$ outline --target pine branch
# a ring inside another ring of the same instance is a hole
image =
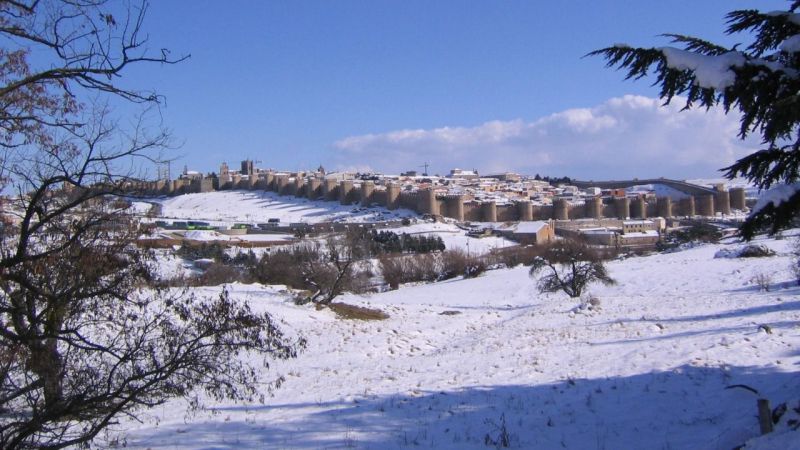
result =
[[[728,179],[742,177],[753,183],[761,190],[768,189],[775,183],[793,183],[800,180],[800,151],[794,146],[780,148],[775,147],[761,150],[740,159],[735,163],[722,169]]]
[[[786,201],[779,203],[777,207],[772,203],[751,215],[747,218],[740,228],[740,233],[743,238],[747,240],[751,239],[758,233],[767,228],[771,235],[783,229],[789,228],[794,225],[797,218],[797,211],[800,211],[800,191],[798,191]]]
[[[730,34],[745,32],[754,33],[754,42],[746,48],[756,57],[762,57],[765,53],[777,49],[781,43],[790,37],[800,33],[800,26],[791,21],[789,14],[768,14],[755,10],[738,10],[730,13],[726,16],[728,27],[725,33]]]
[[[684,45],[685,50],[707,55],[721,55],[733,50],[715,44],[705,40],[695,37],[677,34],[662,34],[663,37],[671,38],[671,43],[679,43]]]
[[[690,70],[678,70],[668,66],[666,57],[662,49],[650,48],[639,48],[615,46],[593,51],[585,56],[603,56],[606,60],[606,67],[615,67],[619,70],[627,69],[626,79],[640,79],[650,74],[651,67],[656,66],[653,70],[657,77],[653,85],[661,85],[661,90],[659,95],[668,105],[674,96],[683,95],[688,99],[684,109],[688,109],[697,103],[704,107],[709,108],[717,103],[717,94],[714,89],[699,86],[696,82],[695,74]]]
[[[676,94],[686,97],[685,110],[697,105],[709,108],[720,102],[726,113],[736,109],[740,114],[739,138],[744,139],[753,133],[758,133],[766,149],[755,152],[722,169],[728,178],[744,177],[762,190],[780,183],[796,183],[800,178],[800,57],[794,38],[785,45],[787,40],[800,35],[800,16],[795,12],[800,6],[800,0],[794,0],[787,12],[763,13],[756,10],[735,10],[726,16],[728,34],[749,33],[754,41],[745,50],[729,49],[695,37],[673,34],[663,35],[684,46],[683,50],[667,48],[633,48],[625,46],[610,47],[591,52],[586,56],[603,56],[607,66],[627,71],[626,79],[638,79],[653,74],[657,80],[652,84],[660,86],[660,97],[667,105]],[[749,239],[763,227],[769,226],[772,233],[792,224],[800,211],[800,194],[795,194],[789,201],[767,207],[751,216],[742,228],[742,235]]]

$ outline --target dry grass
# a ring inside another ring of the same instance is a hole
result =
[[[355,320],[384,320],[389,318],[389,315],[380,310],[357,306],[347,304],[345,303],[337,302],[328,304],[327,307],[337,314],[338,317],[342,319]]]

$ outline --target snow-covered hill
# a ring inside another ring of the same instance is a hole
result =
[[[275,363],[266,376],[285,375],[286,382],[266,404],[215,404],[212,412],[186,416],[184,402],[172,402],[149,413],[144,423],[126,422],[118,427],[129,448],[173,449],[350,448],[392,449],[414,448],[485,449],[507,437],[512,448],[561,449],[730,449],[758,435],[755,394],[731,385],[748,385],[776,404],[800,396],[800,291],[790,271],[790,240],[761,240],[779,253],[775,257],[742,259],[713,257],[724,245],[708,245],[676,253],[614,261],[608,265],[617,286],[592,286],[590,293],[600,301],[598,311],[575,309],[579,302],[562,294],[539,294],[525,267],[492,271],[478,278],[412,286],[368,297],[346,296],[342,301],[379,308],[392,315],[389,320],[370,322],[339,320],[330,311],[292,305],[280,286],[231,285],[231,293],[284,319],[286,328],[307,336],[309,348],[295,360]],[[791,432],[772,445],[786,446],[800,441],[800,432]],[[770,291],[761,291],[755,279],[760,275],[771,279]],[[204,288],[200,291],[214,296],[220,288]]]
[[[162,217],[195,220],[204,220],[216,222],[246,222],[251,223],[266,222],[270,219],[279,219],[282,223],[299,222],[313,223],[326,222],[370,222],[392,220],[404,217],[417,217],[415,212],[403,209],[391,211],[381,207],[362,208],[356,205],[343,205],[333,201],[310,200],[291,196],[281,196],[273,192],[236,190],[189,194],[165,198],[158,201],[162,206]]]

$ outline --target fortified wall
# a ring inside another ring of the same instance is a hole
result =
[[[234,174],[231,180],[221,185],[216,177],[135,183],[130,186],[131,190],[142,195],[175,195],[233,189],[273,191],[281,195],[303,197],[314,200],[336,201],[344,205],[382,206],[391,210],[405,208],[420,213],[447,217],[461,221],[494,222],[549,220],[601,219],[605,218],[622,219],[644,219],[650,217],[674,217],[727,215],[736,210],[743,211],[746,207],[745,191],[741,187],[729,190],[700,188],[697,193],[676,201],[667,196],[650,199],[643,197],[591,198],[581,203],[575,203],[556,198],[551,205],[537,205],[528,200],[512,201],[499,204],[493,201],[475,201],[464,195],[437,195],[433,189],[423,189],[412,192],[401,191],[401,185],[390,182],[385,185],[378,185],[371,181],[339,180],[309,176],[304,173],[279,173],[267,171],[245,177]]]

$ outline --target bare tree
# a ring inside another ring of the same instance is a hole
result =
[[[157,94],[120,88],[116,83],[126,66],[144,62],[177,63],[164,50],[154,57],[148,56],[142,28],[146,2],[120,13],[103,0],[0,0],[0,173],[3,196],[0,202],[0,447],[6,449],[26,448],[57,448],[88,443],[109,424],[175,397],[193,396],[203,391],[215,398],[256,399],[281,380],[261,384],[260,372],[242,361],[241,352],[257,353],[264,359],[292,357],[303,343],[285,338],[267,313],[251,311],[248,305],[235,302],[224,292],[214,300],[150,287],[154,265],[152,255],[135,247],[136,224],[110,195],[125,192],[138,173],[141,162],[155,159],[170,139],[167,133],[140,118],[123,128],[105,106],[110,96],[151,106],[159,101]],[[42,67],[33,67],[27,57],[35,51]]]
[[[608,285],[616,283],[608,274],[604,264],[597,252],[583,242],[575,240],[559,240],[549,246],[540,257],[535,258],[530,270],[530,276],[535,276],[542,270],[548,272],[539,279],[538,286],[540,292],[555,292],[562,290],[571,297],[580,297],[587,285],[593,282],[598,281]]]
[[[311,291],[309,295],[300,299],[299,304],[311,302],[323,305],[330,304],[334,298],[347,291],[354,292],[363,292],[365,287],[364,272],[358,267],[359,262],[353,252],[358,250],[346,236],[331,236],[325,241],[325,245],[315,244],[310,244],[295,250],[297,268],[305,288]]]

